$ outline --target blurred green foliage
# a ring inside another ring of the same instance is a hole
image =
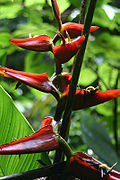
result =
[[[53,38],[57,30],[58,32],[57,23],[52,12],[50,0],[0,0],[0,65],[19,70],[23,70],[27,72],[40,73],[48,72],[50,78],[54,71],[54,59],[52,53],[45,53],[31,52],[17,47],[9,43],[9,38],[27,38],[29,34],[34,35],[46,34]],[[98,30],[90,34],[89,40],[86,51],[79,81],[79,87],[84,88],[90,85],[97,86],[101,81],[101,90],[120,88],[120,8],[120,1],[118,0],[110,1],[112,0],[98,0],[92,24],[101,27]],[[118,97],[117,102],[117,146],[114,136],[115,132],[114,128],[115,122],[115,107],[116,101],[111,101],[85,110],[77,111],[72,114],[72,122],[69,140],[70,145],[74,152],[80,151],[84,151],[92,154],[103,160],[110,165],[118,161],[119,163],[120,151],[120,100]],[[15,91],[14,92],[15,82],[0,76],[0,83],[13,98],[16,104],[32,125],[35,130],[39,129],[41,120],[46,116],[50,115],[54,116],[56,105],[55,99],[51,96],[28,87],[22,86]],[[57,0],[59,5],[63,22],[71,21],[75,22],[79,21],[80,0],[62,0]],[[63,66],[63,71],[70,72],[72,68],[73,58]],[[95,139],[91,139],[89,136],[90,133],[93,133]],[[106,142],[106,138],[108,139],[110,148]],[[112,146],[111,154],[108,152]],[[118,169],[120,170],[119,164]]]

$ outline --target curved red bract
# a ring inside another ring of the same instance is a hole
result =
[[[78,38],[76,37],[81,36],[82,31],[84,27],[84,25],[82,24],[70,22],[66,22],[68,23],[64,23],[62,26],[62,31],[64,36],[66,36],[66,33],[65,32],[67,31],[71,39],[72,38]],[[91,26],[90,28],[90,32],[92,32],[100,28],[97,26]]]
[[[63,64],[69,61],[77,52],[85,39],[85,36],[80,36],[82,37],[79,37],[73,41],[71,42],[66,43],[66,44],[55,46],[52,47],[52,50],[56,60],[58,63]]]
[[[48,125],[42,128],[38,131],[24,138],[17,140],[14,141],[6,144],[0,145],[0,154],[7,154],[5,155],[14,154],[25,154],[43,152],[53,150],[59,148],[59,143],[56,138],[56,136],[51,125]]]
[[[115,98],[120,96],[120,89],[113,90],[103,91],[95,91],[89,92],[85,90],[79,89],[77,89],[75,95],[73,106],[73,110],[77,110],[86,108],[100,104]],[[63,102],[65,102],[67,98],[69,90],[68,88],[62,95],[61,100],[63,100]]]
[[[52,93],[53,90],[57,90],[56,89],[52,83],[53,82],[49,81],[48,77],[48,73],[38,74],[32,73],[28,73],[20,71],[13,70],[5,67],[0,67],[0,75],[2,75],[6,77],[8,77],[20,82],[21,83],[25,83],[23,84],[29,85],[29,86],[44,92],[48,93]]]
[[[85,179],[89,180],[93,179],[91,180],[116,180],[120,179],[120,172],[114,171],[116,170],[112,170],[108,173],[110,174],[104,174],[103,178],[102,176],[101,178],[101,172],[99,166],[103,164],[103,163],[90,156],[85,153],[81,152],[78,152],[71,156],[69,163],[69,168],[70,174],[76,177]]]
[[[13,44],[22,48],[34,51],[44,52],[51,51],[52,47],[52,39],[47,35],[42,35],[38,36],[32,38],[18,39],[10,39],[9,41]]]

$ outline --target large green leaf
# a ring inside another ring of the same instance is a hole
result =
[[[107,130],[104,125],[98,122],[94,117],[89,115],[85,113],[82,113],[81,122],[81,127],[83,140],[88,146],[90,148],[97,154],[99,158],[100,158],[106,163],[110,166],[114,164],[116,162],[118,162],[117,169],[119,169],[119,160],[114,148],[112,144],[109,136]]]
[[[12,140],[12,138],[16,138],[18,139],[26,136],[29,135],[34,132],[32,128],[28,122],[23,115],[22,115],[14,104],[11,98],[4,90],[0,85],[0,129],[1,127],[0,134],[0,144],[1,144],[13,141]],[[17,155],[0,155],[0,176],[21,172],[33,169],[40,167],[40,165],[37,161],[38,159],[42,159],[45,163],[49,163],[48,157],[47,154],[43,153],[36,153],[38,154],[21,155],[20,157]]]

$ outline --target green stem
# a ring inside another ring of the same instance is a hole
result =
[[[83,34],[86,34],[86,37],[84,42],[81,47],[76,56],[75,66],[74,66],[72,78],[71,83],[69,89],[68,97],[67,100],[63,117],[63,120],[60,132],[60,134],[66,141],[69,134],[70,122],[70,118],[72,111],[72,107],[75,94],[80,72],[83,60],[84,55],[87,42],[90,28],[93,16],[94,10],[95,10],[96,2],[98,0],[91,0],[89,6],[86,18],[84,27]],[[55,162],[59,162],[61,160],[62,156],[62,152],[61,152],[56,156],[55,157]]]
[[[68,159],[73,155],[72,150],[66,141],[59,135],[57,135],[56,139],[58,140],[60,144],[62,149],[66,155]]]

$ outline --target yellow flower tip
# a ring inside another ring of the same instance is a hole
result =
[[[95,88],[92,86],[88,86],[86,89],[86,90],[95,91]]]
[[[71,42],[71,39],[69,34],[66,30],[66,34],[67,36],[68,42]]]
[[[112,171],[117,164],[117,162],[113,164],[111,168],[110,166],[110,171]]]
[[[109,167],[108,168],[107,164],[103,164],[99,165],[99,168],[104,168],[108,169]]]

